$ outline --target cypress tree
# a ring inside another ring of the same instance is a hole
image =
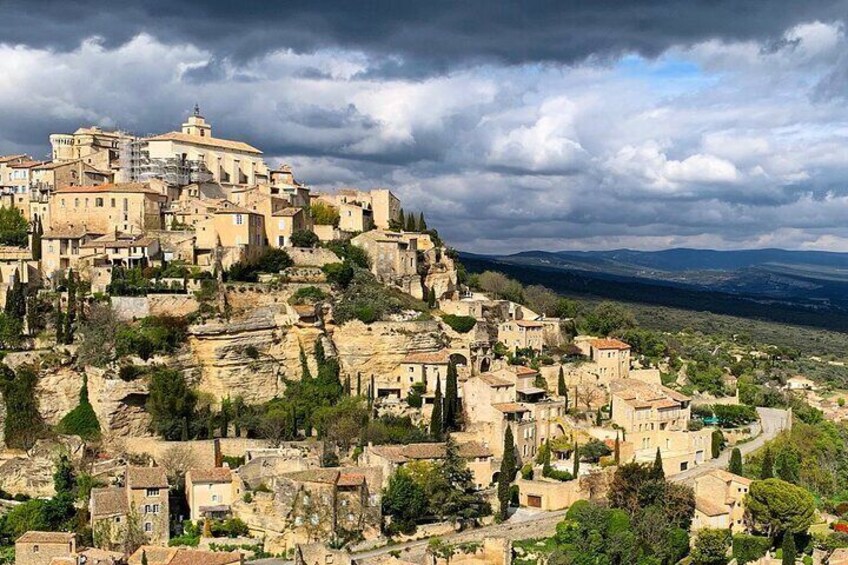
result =
[[[660,449],[658,446],[656,453],[656,455],[654,463],[650,473],[650,478],[657,480],[664,480],[665,478],[663,467],[663,463]]]
[[[399,230],[404,230],[406,225],[405,216],[403,208],[401,208],[399,212],[399,218],[398,220]]]
[[[75,275],[71,268],[68,272],[67,285],[68,304],[67,311],[67,316],[72,324],[76,319],[77,308],[76,301],[77,285]]]
[[[566,410],[568,407],[568,401],[567,403],[568,393],[567,388],[564,377],[564,372],[562,366],[560,366],[558,375],[557,388],[557,394],[562,397],[565,397],[566,401]]]
[[[317,364],[319,368],[323,365],[326,359],[325,353],[322,341],[320,338],[316,340],[314,347],[314,354]]]
[[[427,226],[425,221],[423,212],[419,212],[418,225],[418,230],[424,232],[427,228]]]
[[[442,397],[440,377],[437,376],[433,408],[431,416],[430,431],[431,438],[438,441],[442,440],[443,426],[442,403]]]
[[[361,396],[362,390],[361,373],[357,371],[357,397]]]
[[[578,477],[580,466],[579,450],[579,446],[576,440],[574,444],[573,461],[573,467],[572,474],[574,478]]]
[[[33,224],[32,253],[33,260],[40,260],[42,257],[42,245],[43,227],[40,219],[37,215]]]
[[[728,471],[731,473],[738,475],[743,475],[743,463],[742,459],[741,452],[738,448],[734,448],[731,453]]]
[[[795,565],[797,556],[797,553],[793,531],[785,531],[782,547],[782,565]]]
[[[601,408],[599,407],[596,412],[596,426],[601,426],[602,424],[602,415]]]
[[[416,230],[416,223],[415,219],[414,214],[411,213],[407,215],[406,224],[406,231],[411,232],[415,232]]]
[[[23,323],[26,313],[26,292],[22,282],[19,271],[16,269],[13,275],[13,282],[6,294],[5,313]]]
[[[433,309],[436,305],[436,297],[434,288],[430,288],[428,292],[427,300],[427,304],[429,308]]]
[[[773,478],[774,474],[773,470],[774,464],[773,456],[769,447],[766,448],[761,464],[760,479],[764,480],[765,479]]]
[[[446,381],[444,405],[444,427],[445,431],[456,431],[458,428],[458,378],[455,363],[449,362]]]
[[[300,347],[300,360],[302,375],[302,381],[307,381],[312,378],[307,359],[305,352],[302,345]]]
[[[507,518],[510,498],[510,485],[514,478],[516,470],[516,460],[513,434],[510,426],[507,427],[504,437],[504,442],[503,446],[504,450],[499,473],[497,492],[499,503],[499,516],[502,521]]]
[[[143,549],[141,561],[141,565],[149,565],[148,559],[146,553]]]
[[[346,396],[351,396],[352,391],[351,386],[351,380],[350,375],[346,375],[345,382],[345,392]]]
[[[619,435],[617,432],[616,435],[614,445],[614,461],[616,465],[620,465],[620,442]]]
[[[713,430],[711,437],[711,455],[713,459],[717,458],[720,456],[722,445],[724,442],[724,436],[720,430]]]

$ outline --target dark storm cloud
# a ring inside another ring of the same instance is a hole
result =
[[[95,35],[102,37],[109,48],[125,42],[140,33],[148,33],[165,42],[189,42],[207,49],[220,56],[243,60],[281,47],[303,52],[330,47],[359,50],[378,55],[400,56],[419,64],[405,67],[407,73],[420,71],[419,66],[428,64],[443,68],[464,63],[485,60],[510,63],[579,61],[591,56],[603,57],[631,51],[652,57],[672,45],[689,44],[708,39],[777,41],[782,32],[800,21],[841,19],[848,11],[848,0],[753,0],[732,2],[725,0],[639,0],[555,0],[534,2],[477,0],[460,1],[450,0],[420,1],[374,0],[360,2],[317,0],[307,2],[160,0],[137,2],[7,0],[0,5],[0,21],[15,23],[1,27],[0,41],[63,50],[75,49],[83,39]],[[386,64],[386,73],[398,72],[395,62]]]

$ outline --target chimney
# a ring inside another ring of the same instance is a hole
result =
[[[213,440],[214,458],[214,467],[219,468],[223,466],[223,458],[221,450],[220,441],[219,437]]]

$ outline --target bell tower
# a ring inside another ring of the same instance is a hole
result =
[[[195,136],[204,137],[211,137],[211,125],[206,123],[205,119],[200,113],[199,105],[195,104],[193,112],[188,118],[186,122],[182,124],[182,133]]]

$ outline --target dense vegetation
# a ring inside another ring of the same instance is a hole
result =
[[[6,246],[25,247],[28,241],[28,223],[19,209],[13,206],[7,207],[0,207],[0,245]]]
[[[240,261],[232,265],[226,272],[224,277],[226,281],[257,282],[259,273],[278,274],[293,265],[293,261],[285,250],[277,248],[268,248],[263,254],[254,260],[248,261]]]

